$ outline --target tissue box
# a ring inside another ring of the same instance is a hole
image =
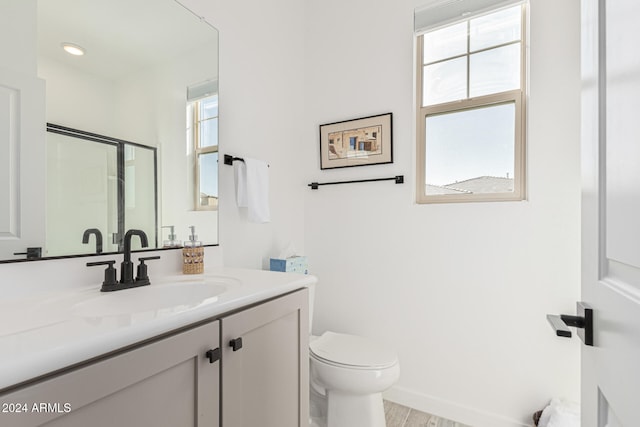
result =
[[[270,270],[272,271],[289,272],[305,274],[308,274],[308,264],[306,256],[295,256],[284,259],[270,258]]]

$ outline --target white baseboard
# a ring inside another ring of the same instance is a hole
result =
[[[384,393],[385,399],[417,410],[474,427],[529,427],[533,426],[533,421],[528,424],[499,415],[460,405],[459,404],[416,392],[412,390],[400,387],[393,387]]]

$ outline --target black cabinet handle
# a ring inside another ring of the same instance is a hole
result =
[[[206,352],[205,355],[209,360],[210,363],[213,363],[219,360],[220,360],[220,348],[215,348],[217,349],[211,349]]]
[[[232,348],[234,352],[242,348],[243,344],[242,339],[240,336],[239,338],[233,339],[229,342],[229,344]]]
[[[593,334],[593,310],[588,304],[581,302],[577,302],[577,316],[564,314],[558,315],[547,315],[547,320],[555,331],[557,336],[570,338],[572,334],[568,327],[576,327],[578,335],[587,346],[593,346],[594,341]]]

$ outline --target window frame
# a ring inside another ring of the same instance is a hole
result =
[[[526,128],[527,70],[527,3],[521,3],[521,10],[520,89],[513,90],[474,97],[468,97],[464,99],[425,106],[423,106],[423,73],[425,65],[423,58],[424,52],[424,46],[423,37],[428,31],[416,34],[416,153],[417,157],[416,174],[416,204],[506,201],[521,201],[526,199]],[[503,193],[485,193],[430,195],[426,194],[426,178],[425,174],[426,152],[426,119],[430,116],[459,112],[509,103],[515,104],[514,165],[514,187],[513,192]],[[467,52],[463,56],[469,57],[474,53],[486,51],[515,43],[513,42],[493,46],[489,49],[481,49],[471,52],[469,46],[470,33],[467,33]],[[460,21],[449,23],[440,28],[457,24],[500,11],[506,8],[498,8]],[[469,94],[470,66],[467,59],[467,94]]]
[[[219,115],[213,116],[200,121],[201,102],[206,99],[215,96],[219,96],[216,94],[213,94],[196,100],[191,103],[192,113],[193,138],[194,168],[194,210],[199,211],[218,211],[218,202],[214,205],[201,205],[200,176],[200,156],[218,152],[218,144],[205,147],[200,147],[200,123],[212,119],[218,119]]]

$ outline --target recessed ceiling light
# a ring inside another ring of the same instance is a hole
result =
[[[79,56],[81,56],[85,54],[85,49],[82,47],[78,45],[71,43],[66,42],[61,44],[62,48],[68,53],[72,55]]]

